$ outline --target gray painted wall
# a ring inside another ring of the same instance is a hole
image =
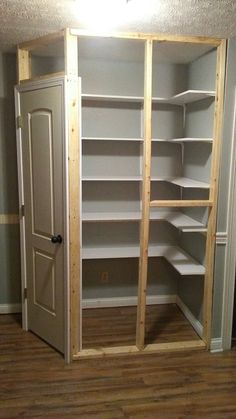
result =
[[[16,60],[14,54],[4,54],[0,53],[0,213],[7,214],[14,214],[18,213],[18,199],[17,176],[16,150],[15,129],[14,102],[14,96],[13,87],[16,82]],[[20,265],[19,242],[19,225],[0,225],[0,304],[11,304],[20,302]]]

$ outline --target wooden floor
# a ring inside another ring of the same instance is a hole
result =
[[[115,308],[83,309],[83,348],[95,348],[107,346],[135,345],[136,339],[136,323],[137,307],[118,307]],[[151,305],[146,307],[146,337],[145,344],[156,343],[160,343],[197,340],[198,336],[190,324],[180,310],[176,304],[166,304],[164,305]]]
[[[170,353],[163,355],[152,355],[75,361],[72,365],[66,365],[60,355],[33,334],[22,331],[17,317],[3,314],[0,318],[0,418],[53,418],[57,419],[68,418],[90,419],[127,418],[159,419],[179,418],[196,418],[219,419],[236,418],[236,350],[215,354],[202,351]]]

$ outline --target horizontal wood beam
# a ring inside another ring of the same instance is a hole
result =
[[[52,43],[60,39],[64,40],[64,35],[65,31],[64,30],[46,35],[43,36],[20,44],[19,47],[21,49],[28,50],[26,51],[31,51],[37,48],[47,46]]]
[[[26,80],[21,80],[21,84],[28,83],[30,81],[48,80],[50,80],[52,78],[59,77],[63,77],[65,76],[65,72],[61,71],[62,72],[57,72],[33,77]]]
[[[79,352],[73,356],[73,360],[77,360],[87,358],[98,358],[112,356],[124,356],[142,354],[151,354],[167,352],[175,351],[188,350],[204,350],[206,347],[205,343],[199,339],[195,339],[197,340],[188,341],[153,344],[146,345],[143,349],[139,350],[136,345],[125,346],[113,347],[105,347],[97,349],[85,349]]]
[[[184,36],[167,34],[135,33],[103,32],[90,31],[81,29],[70,29],[70,32],[72,35],[90,37],[103,37],[114,38],[135,39],[144,40],[144,41],[149,39],[154,41],[165,42],[180,42],[184,43],[205,44],[215,46],[220,45],[222,39],[216,38],[205,37],[197,36]]]
[[[213,201],[207,200],[154,200],[150,202],[150,207],[197,207],[212,207],[213,203]]]

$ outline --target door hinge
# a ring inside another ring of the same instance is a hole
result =
[[[20,216],[21,218],[25,216],[25,205],[23,205],[25,204],[21,205],[20,210]]]
[[[24,288],[24,295],[23,293],[24,299],[27,299],[27,288]]]
[[[16,120],[18,130],[20,128],[23,128],[23,119],[21,115],[19,115],[20,116],[17,116]]]

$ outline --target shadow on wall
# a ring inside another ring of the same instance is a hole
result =
[[[17,175],[16,140],[15,135],[14,87],[16,80],[16,58],[14,54],[0,53],[0,214],[14,214],[18,213],[18,198]],[[0,304],[13,304],[20,302],[20,258],[19,225],[0,225],[0,264],[1,268],[0,289]]]

